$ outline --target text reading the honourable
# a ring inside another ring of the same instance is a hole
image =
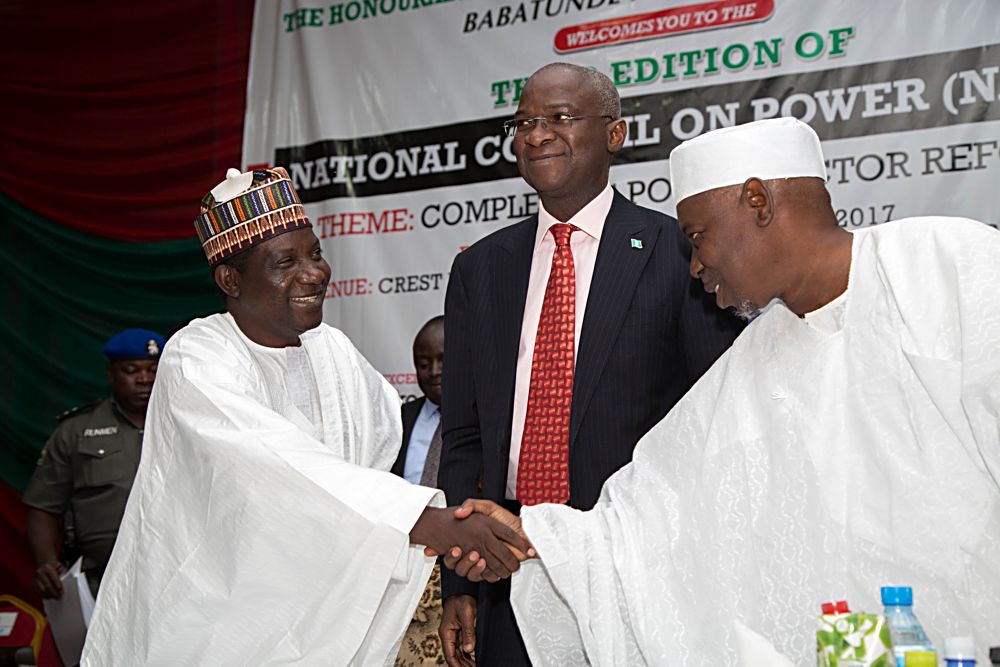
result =
[[[282,24],[283,32],[290,33],[309,28],[320,28],[376,18],[428,7],[455,2],[460,0],[354,0],[347,2],[338,2],[325,6],[301,7],[282,15]]]

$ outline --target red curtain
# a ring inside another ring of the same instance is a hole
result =
[[[43,608],[41,598],[31,589],[31,580],[35,566],[25,546],[24,530],[26,509],[20,502],[20,494],[0,479],[0,544],[4,545],[3,554],[0,558],[0,594],[14,594],[39,609]]]
[[[4,419],[9,432],[0,445],[0,591],[37,603],[29,585],[34,566],[24,544],[24,511],[19,494],[34,458],[23,455],[39,447],[54,426],[54,415],[86,398],[66,377],[79,366],[99,364],[99,342],[123,326],[176,321],[206,313],[200,299],[215,302],[193,227],[200,197],[223,178],[226,169],[240,163],[254,0],[175,0],[157,3],[116,0],[94,3],[60,0],[0,0],[0,205],[2,250],[21,262],[5,273],[1,330],[4,354],[19,354],[29,371],[19,375],[5,365],[0,402],[9,409],[26,402],[31,421],[10,433],[16,420]],[[121,299],[126,290],[109,295],[103,277],[114,274],[133,292],[147,290],[150,298]],[[106,239],[150,242],[127,254],[122,243]],[[89,263],[120,262],[124,256],[128,263],[89,270]],[[102,385],[99,371],[85,383],[88,389]],[[13,343],[31,339],[31,356]],[[190,291],[198,276],[206,284]]]
[[[0,118],[0,190],[31,209],[62,224],[97,235],[125,240],[148,241],[192,237],[198,198],[223,179],[227,167],[239,167],[254,0],[175,0],[149,3],[121,0],[93,3],[29,0],[0,3]]]

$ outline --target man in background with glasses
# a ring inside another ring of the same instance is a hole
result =
[[[446,299],[447,372],[443,382],[442,413],[443,449],[438,481],[452,505],[473,496],[490,499],[517,513],[521,506],[553,502],[590,510],[609,476],[631,460],[635,443],[659,420],[729,345],[741,329],[736,319],[718,309],[689,277],[689,246],[671,217],[633,204],[609,186],[609,167],[628,136],[616,88],[604,74],[575,65],[556,63],[540,68],[526,83],[515,117],[504,124],[523,179],[540,194],[540,213],[482,239],[455,258]],[[530,665],[509,602],[510,583],[476,585],[444,571],[441,638],[450,665],[478,665]]]

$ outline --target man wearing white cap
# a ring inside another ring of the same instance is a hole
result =
[[[173,336],[160,361],[158,381],[150,402],[141,463],[98,599],[83,658],[83,666],[192,665],[390,665],[434,563],[418,544],[443,552],[454,545],[489,551],[483,575],[494,580],[516,570],[519,562],[506,545],[527,551],[529,546],[516,532],[485,517],[486,524],[455,519],[438,490],[411,484],[389,473],[399,447],[401,427],[398,395],[341,332],[322,323],[322,306],[331,271],[287,173],[279,167],[241,174],[235,170],[205,198],[195,224],[227,312],[194,321]]]
[[[680,227],[692,244],[691,272],[723,305],[758,317],[662,421],[638,443],[633,461],[605,483],[599,503],[588,513],[552,504],[523,509],[522,526],[540,554],[512,578],[514,610],[534,665],[803,665],[815,662],[816,615],[823,600],[847,598],[855,609],[878,613],[880,585],[912,585],[918,614],[936,644],[949,635],[974,635],[980,648],[993,641],[1000,602],[1000,233],[976,221],[945,218],[912,218],[850,233],[838,228],[826,190],[821,145],[810,127],[794,119],[775,119],[712,132],[679,146],[670,157]],[[477,510],[502,515],[480,501]]]

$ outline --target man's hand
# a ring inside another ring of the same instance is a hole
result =
[[[483,580],[483,573],[487,564],[486,560],[480,557],[477,551],[471,551],[467,558],[462,559],[463,552],[460,547],[455,546],[444,556],[443,561],[447,568],[456,572],[459,576],[464,577],[473,582],[479,582]],[[442,555],[428,547],[424,549],[425,556],[434,557]]]
[[[456,518],[463,519],[468,517],[475,513],[483,514],[515,531],[529,545],[528,549],[523,551],[516,548],[516,545],[508,544],[520,561],[537,556],[535,551],[523,530],[520,518],[494,502],[487,500],[469,498],[453,513]]]
[[[473,596],[465,595],[456,595],[446,599],[443,604],[442,617],[439,632],[445,658],[449,667],[475,667],[475,661],[472,656],[476,643],[476,600]]]
[[[519,568],[520,560],[516,553],[522,556],[532,549],[530,543],[513,528],[489,517],[484,513],[463,513],[466,518],[458,517],[454,508],[446,509],[426,508],[414,525],[410,535],[411,543],[427,545],[434,553],[444,553],[453,546],[457,546],[463,553],[476,552],[485,558],[486,564],[482,568],[482,578],[491,583],[508,577]]]
[[[32,579],[32,585],[35,591],[44,598],[52,598],[57,599],[61,598],[64,592],[64,588],[60,576],[66,572],[65,566],[60,562],[55,561],[42,564],[36,570]]]
[[[487,500],[475,499],[469,499],[453,513],[456,518],[464,519],[476,513],[485,515],[507,526],[515,531],[527,541],[527,537],[521,527],[521,522],[519,518],[495,503]],[[476,582],[483,580],[485,569],[481,555],[475,551],[470,552],[463,558],[463,551],[457,547],[453,547],[444,555],[443,562],[445,566],[471,581]],[[533,547],[524,552],[511,545],[507,546],[520,562],[537,555]],[[435,552],[427,555],[437,555]]]
[[[63,587],[60,577],[66,570],[65,566],[60,562],[58,556],[61,537],[61,517],[56,514],[29,507],[26,514],[25,530],[28,546],[37,568],[32,578],[32,588],[44,598],[61,598],[63,594]]]

